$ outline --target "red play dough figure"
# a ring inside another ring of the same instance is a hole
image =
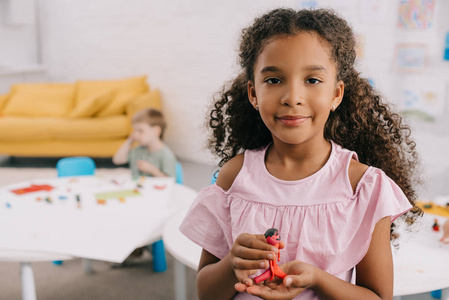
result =
[[[265,272],[258,276],[254,278],[254,282],[257,284],[268,279],[273,280],[275,276],[281,279],[288,275],[284,273],[277,264],[280,259],[280,252],[278,251],[277,259],[271,260],[269,262],[270,266]],[[274,246],[279,249],[280,236],[278,230],[274,228],[266,230],[264,237],[265,236],[267,243]]]

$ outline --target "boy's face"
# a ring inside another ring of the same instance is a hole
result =
[[[149,145],[156,140],[158,140],[161,132],[160,126],[151,126],[148,124],[143,122],[139,122],[137,123],[133,123],[133,137],[136,142],[140,145],[143,146],[147,146]]]

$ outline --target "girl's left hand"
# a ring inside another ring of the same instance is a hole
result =
[[[307,288],[313,285],[315,275],[318,269],[314,266],[300,261],[292,261],[279,266],[288,275],[282,280],[275,277],[273,281],[268,282],[266,281],[264,285],[252,285],[248,286],[242,283],[238,283],[235,287],[238,292],[245,292],[266,299],[279,300],[292,299],[299,295]]]

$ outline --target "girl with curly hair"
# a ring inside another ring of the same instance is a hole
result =
[[[201,190],[180,228],[183,233],[203,248],[197,279],[199,299],[252,299],[256,296],[268,299],[393,299],[393,266],[390,242],[391,222],[405,213],[411,221],[420,211],[415,207],[418,156],[410,136],[410,129],[360,74],[355,69],[355,42],[353,33],[347,22],[328,9],[307,10],[275,9],[256,19],[252,25],[243,30],[240,48],[241,73],[223,91],[212,107],[209,120],[213,133],[210,148],[221,157],[220,170],[216,183]],[[279,250],[267,243],[261,233],[272,227],[278,228],[284,237],[285,245],[279,266],[288,275],[281,280],[275,277],[256,285],[253,279],[269,267],[269,261],[277,258]]]

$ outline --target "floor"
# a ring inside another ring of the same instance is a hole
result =
[[[50,263],[32,263],[38,299],[121,299],[174,299],[173,284],[173,259],[169,254],[167,258],[168,270],[163,273],[154,273],[151,268],[151,257],[146,261],[123,268],[118,269],[112,268],[108,262],[94,261],[95,274],[87,275],[82,272],[82,263],[80,259],[64,262],[62,266],[57,266]],[[0,156],[0,186],[24,180],[40,177],[53,177],[57,175],[54,168],[58,158],[12,158]],[[0,299],[21,299],[21,284],[18,263],[8,263],[0,262]],[[211,174],[214,172],[214,167],[185,161],[181,161],[186,185],[198,190],[209,184]],[[109,159],[96,159],[97,174],[123,174],[130,171],[124,166],[115,167]],[[195,285],[196,271],[187,269],[188,299],[196,299],[196,289]],[[403,296],[400,300],[433,300],[429,293],[409,296]]]

